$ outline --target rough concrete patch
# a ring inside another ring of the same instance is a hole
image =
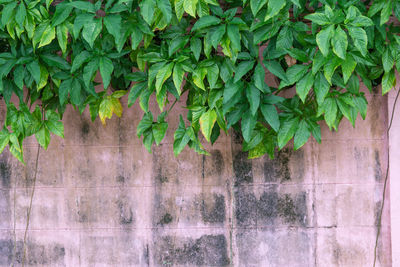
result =
[[[222,195],[213,193],[211,200],[213,201],[205,200],[203,196],[201,207],[201,213],[203,222],[210,223],[223,223],[225,220],[225,197]]]
[[[224,235],[204,235],[197,239],[191,239],[175,238],[171,236],[167,236],[156,242],[155,243],[155,252],[154,256],[157,264],[165,266],[172,266],[181,264],[191,266],[225,266],[229,265],[229,260],[227,254],[227,242]]]
[[[251,160],[247,159],[247,153],[240,151],[234,155],[233,160],[233,168],[235,176],[235,186],[245,183],[249,183],[253,182],[253,178],[252,165]]]
[[[10,187],[11,179],[11,168],[7,161],[7,158],[3,155],[5,154],[1,154],[0,159],[0,174],[1,186],[4,188],[8,188]]]

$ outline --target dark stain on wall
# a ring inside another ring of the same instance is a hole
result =
[[[209,158],[207,158],[207,160],[211,160],[212,165],[210,171],[219,176],[220,176],[223,174],[224,166],[224,161],[223,156],[220,150],[212,150],[211,153],[211,157]]]
[[[11,168],[7,162],[6,158],[3,155],[0,160],[0,175],[1,183],[2,187],[7,188],[11,187],[10,186],[11,180]]]
[[[56,263],[63,264],[65,255],[65,248],[58,244],[50,244],[44,245],[33,243],[28,241],[26,245],[26,253],[27,251],[25,262],[28,265],[51,265]],[[13,258],[14,244],[13,240],[9,239],[7,240],[0,240],[0,265],[11,265]],[[23,241],[17,241],[15,253],[15,263],[21,264],[23,255]]]
[[[127,197],[122,197],[117,201],[117,205],[119,210],[119,220],[120,224],[124,225],[128,225],[133,223],[133,214],[131,206]]]
[[[173,218],[171,214],[167,212],[167,213],[164,214],[158,223],[158,225],[164,225],[168,224],[172,222]]]
[[[253,180],[252,165],[251,160],[247,159],[247,153],[240,151],[234,155],[233,160],[233,169],[235,177],[235,186],[245,183],[249,183],[253,182]]]
[[[167,266],[177,265],[198,266],[225,266],[229,265],[229,259],[227,253],[227,242],[224,235],[204,235],[197,239],[182,240],[171,236],[167,236],[156,242],[155,243],[155,252],[154,256],[157,264]],[[175,245],[179,243],[179,246]]]
[[[380,151],[376,150],[374,152],[374,162],[375,160],[374,169],[374,173],[375,181],[380,182],[382,178],[382,172],[380,158],[379,152]]]
[[[213,203],[210,208],[207,204],[207,202],[203,199],[205,198],[202,199],[201,208],[201,213],[203,222],[210,223],[223,223],[225,220],[225,198],[223,195],[217,194],[213,194]]]
[[[293,196],[289,194],[281,194],[277,193],[275,188],[265,190],[258,200],[253,192],[249,192],[248,189],[242,188],[238,188],[235,193],[235,214],[238,226],[243,227],[266,226],[271,226],[277,224],[279,218],[282,224],[306,226],[307,218],[306,192],[301,192]]]
[[[155,183],[160,184],[161,184],[165,183],[169,181],[168,177],[164,174],[162,164],[163,160],[159,155],[159,151],[154,149],[152,158],[153,164],[153,177],[155,177]]]
[[[245,226],[256,226],[257,220],[257,198],[253,192],[247,192],[246,188],[238,187],[235,191],[235,214],[237,221],[238,226],[244,227]]]
[[[288,148],[284,148],[276,154],[276,158],[271,160],[269,157],[265,157],[264,166],[264,182],[283,182],[288,181],[293,179],[293,175],[290,170],[289,163],[293,160],[296,167],[296,177],[302,178],[305,172],[304,167],[304,151],[302,150],[294,151]]]
[[[85,120],[84,120],[81,126],[81,135],[84,140],[86,140],[86,139],[88,136],[90,131],[90,127],[89,123]]]

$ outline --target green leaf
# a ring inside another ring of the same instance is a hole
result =
[[[321,52],[325,57],[328,55],[330,46],[330,41],[334,33],[334,25],[331,25],[326,28],[320,31],[316,36],[316,41]]]
[[[38,61],[33,61],[26,65],[26,66],[29,72],[32,76],[37,84],[41,83],[40,82],[40,75],[41,77],[40,68]]]
[[[253,85],[251,84],[247,87],[246,92],[246,96],[248,101],[250,105],[250,109],[253,116],[255,116],[258,110],[260,103],[260,91]]]
[[[357,64],[357,63],[350,54],[347,54],[346,59],[346,60],[342,62],[341,66],[343,74],[343,78],[345,85],[351,76]]]
[[[177,17],[179,21],[181,20],[184,13],[184,7],[183,9],[184,0],[175,0],[175,12]]]
[[[394,65],[395,61],[392,55],[391,50],[387,47],[384,52],[382,56],[382,61],[384,72],[386,73],[392,70],[392,69]]]
[[[383,2],[385,2],[385,4],[381,12],[380,23],[380,25],[382,25],[389,21],[390,16],[392,15],[393,6],[393,2],[392,0],[388,0]]]
[[[291,28],[287,27],[289,26],[284,26],[281,30],[277,38],[276,47],[278,47],[280,49],[289,49],[292,47],[293,43],[293,34]]]
[[[190,42],[190,46],[191,52],[192,52],[194,56],[197,61],[199,60],[202,49],[202,44],[200,39],[198,38],[192,38]]]
[[[316,97],[316,98],[318,105],[322,105],[329,91],[330,87],[329,83],[321,72],[320,72],[316,75],[314,83],[314,90]]]
[[[72,79],[69,79],[62,81],[59,88],[59,100],[61,105],[63,105],[66,103],[68,96],[69,93],[71,89],[72,85]]]
[[[254,85],[260,90],[264,92],[266,84],[265,81],[265,71],[261,64],[260,63],[256,65],[253,77],[254,81]]]
[[[216,27],[215,27],[211,33],[211,43],[214,48],[217,48],[219,43],[220,43],[222,38],[224,35],[226,31],[226,26],[227,25],[223,24]],[[206,43],[205,43],[204,47],[206,47]]]
[[[114,67],[112,61],[107,57],[101,57],[99,63],[100,73],[102,77],[103,81],[104,88],[107,89],[110,83],[111,79],[111,75],[114,69]]]
[[[257,117],[252,115],[251,110],[248,110],[248,111],[244,113],[242,117],[241,124],[242,135],[244,139],[246,142],[250,142],[253,132],[254,129],[257,122]]]
[[[186,131],[185,124],[182,118],[182,114],[181,116],[180,114],[179,125],[177,129],[174,134],[174,142],[173,147],[174,155],[176,156],[181,153],[181,152],[188,143],[190,140],[190,136],[186,134]]]
[[[49,44],[51,43],[51,41],[55,39],[55,28],[50,26],[51,25],[47,25],[47,26],[44,31],[40,39],[39,48]]]
[[[60,121],[49,120],[45,122],[47,129],[51,132],[60,137],[64,138],[64,126],[62,122]]]
[[[265,119],[269,124],[275,132],[278,132],[280,127],[280,122],[278,113],[274,105],[266,104],[262,104],[260,107],[262,114]]]
[[[296,91],[303,103],[304,103],[307,96],[313,85],[314,81],[314,77],[312,73],[310,72],[308,72],[296,85]]]
[[[130,93],[128,97],[128,107],[130,107],[134,104],[136,100],[139,96],[147,87],[147,82],[142,82],[134,84],[132,88],[131,89]]]
[[[16,14],[15,19],[18,25],[22,28],[23,28],[25,19],[26,17],[26,9],[25,5],[23,1],[21,1],[17,9],[17,10]]]
[[[76,56],[72,62],[71,73],[73,73],[82,66],[83,63],[87,62],[90,57],[90,53],[88,51],[84,50],[83,50]]]
[[[47,150],[48,146],[50,142],[50,133],[48,129],[46,128],[44,124],[43,124],[39,131],[35,133],[35,136],[38,142],[43,148]]]
[[[264,66],[273,74],[282,80],[287,82],[288,84],[289,82],[289,81],[287,77],[285,72],[280,64],[276,61],[264,61]]]
[[[325,114],[324,115],[324,116],[326,123],[329,127],[330,129],[333,125],[334,126],[336,120],[338,108],[337,110],[337,104],[334,98],[326,98],[322,106],[322,108]]]
[[[364,57],[367,55],[367,50],[368,38],[366,33],[364,29],[358,27],[354,27],[348,26],[347,27],[349,34],[353,41],[354,45],[361,53]]]
[[[88,1],[77,1],[73,0],[75,1],[69,3],[69,5],[80,10],[92,13],[95,13],[96,11],[95,6],[93,4]]]
[[[333,49],[333,52],[339,57],[343,59],[346,59],[346,54],[348,43],[347,36],[346,34],[340,26],[338,26],[331,40]]]
[[[175,64],[173,72],[173,81],[176,88],[180,96],[181,92],[181,88],[185,72],[183,68],[181,63],[176,63],[178,64]]]
[[[56,6],[56,10],[53,16],[51,25],[54,27],[57,26],[62,23],[69,17],[71,12],[73,9],[74,8],[64,2],[62,2]]]
[[[267,2],[267,0],[250,0],[250,5],[254,18],[256,15],[260,10]]]
[[[383,95],[389,92],[396,84],[396,78],[395,74],[394,69],[393,69],[386,73],[385,73],[382,79],[382,95]]]
[[[318,25],[327,25],[331,24],[331,22],[327,16],[323,13],[315,13],[308,15],[304,17],[305,19],[310,20],[314,23]]]
[[[165,81],[171,76],[174,65],[174,63],[172,62],[164,66],[157,72],[156,79],[156,85],[155,85],[157,93],[161,92],[161,88]]]
[[[207,79],[209,83],[210,87],[211,88],[215,88],[216,84],[218,80],[219,74],[219,69],[217,64],[213,64],[207,68]]]
[[[58,42],[63,53],[64,55],[67,49],[68,37],[68,27],[63,24],[57,27],[57,33],[56,31]]]
[[[88,42],[91,47],[93,47],[94,42],[97,37],[100,33],[102,29],[102,23],[101,19],[95,19],[87,23],[83,26],[82,35],[84,39]]]
[[[306,143],[309,138],[311,134],[309,130],[308,126],[305,120],[301,120],[300,122],[297,130],[294,137],[294,150],[298,150],[300,148]]]
[[[237,52],[241,50],[240,39],[241,41],[241,35],[239,31],[239,26],[230,24],[228,24],[227,29],[227,33],[229,38],[231,42],[231,46],[233,50]]]
[[[10,22],[12,16],[15,11],[15,9],[18,3],[18,1],[14,1],[10,3],[4,6],[4,7],[1,14],[1,20],[2,28],[7,24]]]
[[[324,57],[320,51],[318,51],[315,55],[312,61],[313,61],[312,66],[312,73],[315,75],[326,62],[328,59]]]
[[[152,131],[156,144],[159,145],[165,136],[168,127],[168,123],[164,122],[161,123],[153,124]]]
[[[172,18],[172,8],[169,0],[156,0],[157,4],[157,9],[158,7],[161,11],[165,19],[165,21],[167,24],[170,23],[170,22]]]
[[[49,66],[58,68],[62,70],[69,70],[70,68],[70,66],[68,62],[62,58],[56,55],[48,54],[44,54],[39,57],[44,61],[42,62],[44,62]]]
[[[334,73],[337,68],[341,65],[342,61],[341,59],[335,56],[334,56],[330,58],[324,66],[324,74],[328,82],[331,84],[332,82],[331,80]]]
[[[279,130],[278,135],[278,145],[279,149],[281,149],[288,143],[290,139],[292,139],[297,130],[299,121],[299,118],[297,117],[295,118],[289,119],[284,122]]]
[[[238,64],[235,70],[234,83],[238,82],[241,78],[253,68],[254,64],[254,60],[249,60],[251,61],[243,61]]]
[[[268,3],[268,7],[266,16],[264,20],[265,21],[266,21],[273,17],[277,15],[282,8],[285,7],[286,3],[286,1],[280,0],[278,1],[269,1]]]
[[[198,0],[184,0],[183,7],[186,13],[193,17],[196,17],[196,6],[198,2]]]
[[[225,86],[223,95],[223,99],[224,103],[226,103],[230,101],[234,96],[235,95],[240,91],[241,91],[241,83],[234,83],[231,81],[225,84]]]
[[[14,70],[14,81],[18,88],[22,90],[23,89],[25,74],[25,67],[24,69],[23,65],[18,65]]]
[[[215,25],[217,25],[221,23],[221,20],[218,18],[214,16],[204,16],[200,18],[199,18],[193,26],[191,30],[192,32],[194,31],[201,30],[208,27]]]
[[[0,130],[0,153],[2,153],[5,148],[8,144],[10,139],[10,135],[6,130],[2,130],[1,132]]]
[[[216,110],[210,109],[208,111],[202,114],[199,121],[200,125],[200,128],[204,136],[209,143],[210,141],[210,137],[212,132],[212,128],[213,128],[217,118],[217,115],[215,111]]]
[[[120,39],[121,37],[121,16],[119,15],[108,15],[103,18],[103,22],[109,33],[114,37],[116,41]]]
[[[282,80],[279,86],[279,89],[293,84],[300,80],[307,72],[309,67],[310,66],[297,64],[292,66],[287,69],[286,75],[288,82]]]

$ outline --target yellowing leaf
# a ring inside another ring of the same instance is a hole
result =
[[[217,117],[215,110],[208,110],[207,112],[203,113],[199,120],[200,124],[200,127],[203,134],[207,141],[210,142],[210,138],[214,124],[215,124]]]
[[[119,117],[123,116],[122,115],[123,109],[119,99],[115,98],[111,96],[106,96],[108,97],[104,98],[100,104],[99,109],[99,116],[102,123],[104,126],[106,123],[106,118],[111,119],[113,113],[114,113]]]

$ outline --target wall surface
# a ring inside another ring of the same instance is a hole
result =
[[[37,179],[27,240],[27,265],[32,266],[297,266],[372,266],[377,228],[377,215],[381,204],[385,167],[387,163],[387,98],[370,94],[368,116],[365,121],[359,120],[354,130],[348,122],[341,123],[338,133],[333,133],[324,128],[322,145],[312,141],[299,151],[284,149],[276,154],[276,159],[271,160],[266,157],[249,161],[241,150],[239,137],[233,133],[220,139],[214,146],[208,148],[212,156],[198,155],[186,148],[177,159],[172,154],[173,132],[179,122],[171,120],[166,140],[149,155],[136,136],[136,126],[143,113],[136,107],[125,110],[122,118],[112,118],[104,128],[98,120],[92,124],[86,111],[82,118],[78,112],[70,109],[65,113],[65,140],[54,136],[48,151],[40,150]],[[33,138],[25,142],[26,166],[21,165],[6,152],[0,155],[0,266],[20,265],[23,252],[22,246],[33,180],[37,146]],[[391,266],[390,219],[387,201],[383,219],[384,223],[378,245],[378,266]],[[183,110],[173,109],[177,114]],[[0,120],[5,119],[2,111]]]

